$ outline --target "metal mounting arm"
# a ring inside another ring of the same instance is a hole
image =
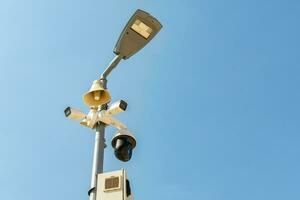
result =
[[[107,68],[105,70],[101,75],[100,80],[102,84],[105,89],[107,88],[107,78],[110,73],[118,64],[122,59],[123,57],[119,54],[118,56],[117,54],[109,64]]]

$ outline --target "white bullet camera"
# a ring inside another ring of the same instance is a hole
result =
[[[127,107],[127,103],[125,101],[121,100],[117,102],[116,102],[111,105],[107,111],[107,114],[110,115],[114,115],[125,111]]]
[[[81,120],[85,118],[86,116],[86,114],[82,111],[81,110],[69,107],[67,107],[64,111],[66,117],[67,117],[74,120]]]

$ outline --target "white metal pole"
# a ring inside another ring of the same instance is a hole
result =
[[[105,125],[101,122],[96,125],[95,142],[93,158],[92,174],[91,181],[91,187],[89,191],[89,200],[96,200],[96,196],[97,180],[97,174],[102,173],[103,173],[103,162],[104,156],[105,140],[105,136],[104,138],[105,132]]]

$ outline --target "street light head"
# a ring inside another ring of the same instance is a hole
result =
[[[126,129],[121,129],[113,138],[111,143],[113,148],[114,148],[114,153],[116,157],[120,160],[124,162],[126,162],[130,160],[132,156],[132,151],[135,147],[136,145],[136,141],[132,133],[131,133]]]
[[[99,80],[95,80],[92,85],[90,89],[87,93],[84,94],[83,99],[84,103],[87,105],[91,107],[94,106],[99,106],[103,104],[108,103],[110,100],[110,96],[108,91],[104,89],[102,85]]]
[[[115,47],[114,52],[115,54],[120,55],[121,55],[123,59],[127,59],[141,49],[159,32],[162,27],[161,23],[147,12],[138,9],[130,19],[125,27],[122,32]]]

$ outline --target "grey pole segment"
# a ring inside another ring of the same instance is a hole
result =
[[[104,88],[107,89],[107,77],[110,73],[119,63],[122,59],[122,56],[119,54],[118,56],[117,54],[109,64],[107,68],[105,70],[101,75],[100,80],[101,81]]]
[[[102,173],[103,173],[103,161],[104,157],[105,139],[105,124],[100,122],[96,125],[95,142],[93,158],[92,174],[91,181],[91,188],[89,191],[89,200],[96,200],[96,196],[97,180],[97,174]]]
[[[93,160],[92,174],[91,183],[91,187],[88,193],[89,195],[89,200],[96,200],[97,179],[97,174],[102,173],[103,173],[103,168],[104,148],[106,147],[105,142],[105,124],[101,122],[100,122],[96,125],[95,142]],[[109,65],[101,75],[101,76],[100,80],[102,85],[106,90],[107,86],[107,77],[110,73],[118,64],[122,59],[122,55],[118,55],[114,57],[114,58],[110,63]],[[107,104],[105,104],[101,106],[101,110],[106,109],[107,109]]]

